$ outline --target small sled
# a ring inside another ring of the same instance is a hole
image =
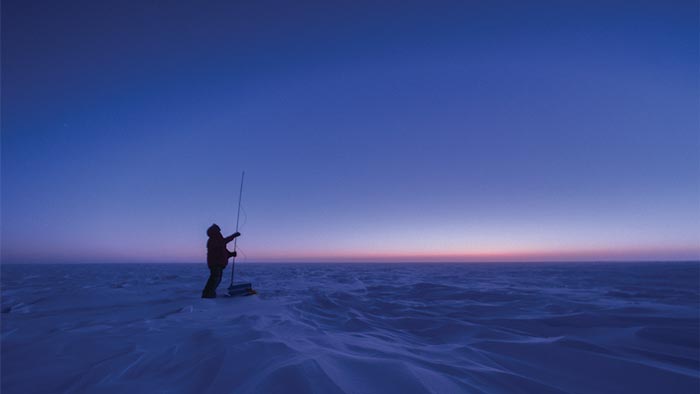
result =
[[[229,296],[247,296],[257,294],[257,293],[252,287],[251,283],[242,283],[240,284],[232,285],[228,288],[228,292]]]

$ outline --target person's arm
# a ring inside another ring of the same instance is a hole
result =
[[[235,238],[241,235],[240,232],[236,232],[228,237],[224,238],[225,243],[229,243],[230,242]]]
[[[228,256],[231,257],[235,257],[237,256],[237,252],[235,251],[231,252],[228,252]]]

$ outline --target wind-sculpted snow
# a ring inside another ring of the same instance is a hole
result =
[[[199,299],[208,273],[205,265],[154,264],[150,265],[2,265],[2,324],[1,375],[3,393],[548,393],[696,393],[700,390],[699,263],[661,263],[657,264],[461,264],[446,265],[388,264],[240,264],[239,280],[252,281],[259,295],[240,298]],[[218,293],[226,292],[228,273]]]

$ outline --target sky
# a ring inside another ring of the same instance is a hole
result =
[[[207,226],[217,222],[226,234],[234,233],[241,172],[245,170],[238,261],[465,261],[700,260],[700,170],[698,1],[304,1],[263,0],[226,2],[166,1],[84,1],[48,2],[7,0],[2,3],[1,261],[7,262],[204,262]]]

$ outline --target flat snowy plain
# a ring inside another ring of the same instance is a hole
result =
[[[238,279],[252,282],[260,294],[251,297],[199,299],[208,274],[205,264],[2,265],[1,393],[576,393],[698,393],[700,389],[700,263],[574,264],[238,264]],[[228,270],[218,293],[223,294],[228,284]]]

